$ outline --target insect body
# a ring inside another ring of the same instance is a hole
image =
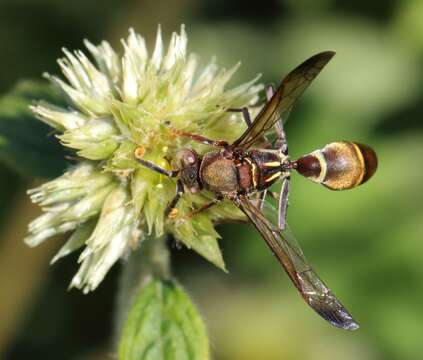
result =
[[[346,141],[334,142],[295,161],[290,161],[283,125],[296,101],[333,56],[334,52],[326,51],[313,56],[289,73],[275,92],[270,86],[267,93],[268,101],[252,123],[247,109],[240,109],[248,126],[245,132],[232,144],[222,140],[212,140],[199,135],[176,130],[175,134],[212,146],[217,149],[201,156],[191,149],[184,149],[180,155],[180,166],[178,170],[169,171],[143,159],[135,153],[137,160],[146,167],[168,176],[178,178],[176,195],[167,207],[166,214],[171,213],[185,189],[193,193],[205,189],[214,193],[217,198],[196,211],[202,211],[225,198],[230,200],[241,209],[259,232],[290,278],[306,302],[321,316],[335,326],[350,330],[357,329],[358,325],[344,307],[308,264],[301,250],[286,227],[286,215],[289,191],[290,175],[293,169],[302,175],[333,190],[341,190],[353,188],[367,181],[375,172],[377,165],[376,155],[370,147],[358,143]],[[261,210],[267,189],[278,180],[282,182],[279,198],[278,223],[274,224],[264,216]],[[274,127],[277,137],[276,143],[271,146],[264,135]]]
[[[266,150],[254,149],[244,153],[238,153],[231,151],[225,150],[206,153],[202,159],[199,171],[199,178],[205,188],[215,193],[231,199],[241,194],[248,194],[266,189],[280,178],[284,172],[284,167],[286,163],[287,156],[274,150]]]

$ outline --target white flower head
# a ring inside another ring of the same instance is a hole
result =
[[[127,40],[122,40],[123,56],[118,55],[106,41],[97,46],[87,41],[83,42],[96,62],[94,63],[82,52],[63,49],[65,57],[58,61],[66,80],[55,76],[45,75],[67,97],[69,109],[42,102],[30,107],[38,118],[58,131],[57,137],[63,145],[76,151],[81,160],[60,177],[30,191],[31,200],[42,207],[44,214],[31,223],[26,241],[28,245],[35,246],[53,235],[74,231],[52,262],[84,246],[79,258],[80,268],[70,285],[89,291],[97,287],[113,264],[131,249],[139,247],[144,233],[160,236],[171,232],[175,238],[202,255],[219,267],[225,268],[217,242],[218,236],[212,222],[226,218],[233,219],[241,216],[234,206],[225,202],[193,217],[184,216],[209,201],[206,194],[185,194],[178,205],[178,216],[165,218],[164,211],[175,192],[175,180],[162,176],[140,165],[134,157],[134,149],[141,148],[145,153],[145,158],[169,169],[176,165],[177,154],[184,147],[189,146],[202,153],[208,150],[205,146],[191,143],[185,138],[176,136],[172,129],[184,130],[217,139],[234,140],[245,126],[239,114],[229,113],[227,109],[252,105],[257,101],[262,85],[255,85],[258,77],[249,82],[228,90],[226,85],[240,64],[229,70],[219,69],[214,60],[200,70],[197,55],[187,53],[187,36],[183,25],[179,34],[173,32],[168,48],[164,48],[160,26],[153,51],[149,54],[144,38],[130,29]]]

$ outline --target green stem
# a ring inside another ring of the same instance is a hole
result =
[[[129,258],[123,263],[116,303],[115,318],[115,345],[117,346],[119,342],[121,331],[133,301],[134,296],[140,288],[144,286],[154,278],[159,279],[168,279],[170,276],[170,268],[169,251],[166,245],[164,236],[160,237],[148,236],[141,242],[139,249],[132,251]]]

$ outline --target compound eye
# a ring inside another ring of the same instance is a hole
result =
[[[184,165],[187,166],[193,166],[191,165],[195,164],[195,158],[191,155],[190,154],[185,156],[182,159]]]
[[[196,163],[196,159],[194,155],[190,154],[189,153],[186,157],[186,160],[187,164],[192,165]]]
[[[180,153],[180,160],[181,160],[183,165],[187,166],[191,166],[196,164],[198,161],[198,157],[195,151],[188,149],[183,149]]]

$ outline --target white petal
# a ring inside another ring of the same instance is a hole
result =
[[[136,69],[133,64],[133,62],[128,54],[125,54],[122,60],[123,81],[122,88],[122,96],[125,101],[130,104],[136,103],[138,98],[138,74]]]
[[[190,92],[192,84],[194,80],[195,71],[196,71],[198,64],[198,57],[192,54],[189,57],[184,69],[182,76],[182,87],[181,92],[185,95],[187,96]]]
[[[55,76],[51,76],[49,79],[57,86],[64,91],[76,106],[89,114],[107,114],[109,109],[108,107],[108,103],[99,99],[86,94],[85,92],[77,90],[67,84],[62,80]]]
[[[176,59],[176,47],[177,39],[178,35],[175,33],[173,33],[168,47],[168,51],[164,59],[164,68],[165,70],[169,70],[175,63]]]
[[[78,227],[75,231],[58,252],[51,261],[50,263],[53,264],[58,260],[63,257],[71,253],[79,248],[83,245],[90,235],[95,225],[94,220],[84,224]]]
[[[76,111],[68,111],[55,106],[49,104],[45,102],[41,102],[34,106],[30,106],[30,108],[37,116],[41,120],[51,126],[58,129],[65,130],[74,129],[78,128],[82,126],[87,122],[87,118],[80,113]]]
[[[83,52],[77,50],[76,55],[80,63],[82,64],[86,72],[89,77],[90,83],[91,95],[95,96],[97,94],[103,97],[113,96],[112,95],[108,80],[106,76],[95,68],[94,66],[88,59]]]
[[[120,227],[127,211],[125,204],[129,199],[128,194],[125,188],[119,185],[114,191],[110,192],[104,202],[99,220],[93,233],[87,243],[88,246],[93,250],[100,248],[107,243],[108,239],[112,238],[114,234]]]
[[[61,65],[64,72],[75,88],[79,90],[84,89],[89,89],[91,86],[91,82],[85,70],[82,65],[74,55],[65,48],[63,48],[63,52],[64,52],[69,62],[64,59],[59,59],[59,64]],[[76,78],[78,81],[70,80]],[[76,84],[73,83],[76,82]]]
[[[216,75],[218,68],[216,64],[214,58],[204,69],[197,80],[193,89],[194,92],[200,92],[204,90],[212,81]]]
[[[148,58],[148,54],[146,46],[145,39],[141,36],[135,33],[132,27],[129,31],[130,33],[127,40],[127,46],[125,49],[125,53],[129,52],[137,63],[141,66],[145,66]]]
[[[163,53],[163,44],[161,27],[159,24],[156,37],[156,41],[154,50],[151,61],[157,71],[159,69],[161,64]]]
[[[96,46],[87,40],[84,40],[84,44],[88,49],[94,57],[101,71],[109,75],[111,82],[115,84],[118,84],[120,78],[121,68],[121,63],[119,57],[107,41],[102,41],[100,45]]]
[[[89,218],[97,214],[100,210],[108,194],[112,191],[116,184],[111,184],[90,193],[79,201],[74,204],[67,209],[60,217],[62,221],[78,221],[81,223],[85,221]]]

